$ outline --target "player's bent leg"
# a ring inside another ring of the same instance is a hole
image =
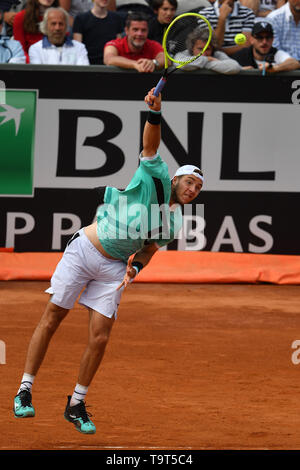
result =
[[[25,372],[35,376],[37,373],[45,356],[48,346],[53,335],[56,331],[58,327],[69,311],[69,310],[56,305],[49,301],[39,323],[36,328],[31,339],[28,350],[25,365]]]
[[[47,305],[45,310],[34,332],[29,345],[25,365],[25,372],[34,376],[36,375],[45,356],[50,340],[61,322],[65,317],[69,310],[65,309],[54,304],[50,301]],[[13,409],[15,417],[22,418],[35,416],[35,411],[31,401],[32,401],[31,390],[24,388],[15,396]]]
[[[88,387],[90,384],[102,360],[114,321],[114,319],[106,317],[91,309],[89,309],[90,318],[89,325],[89,335],[88,344],[84,352],[81,360],[78,381],[82,385]],[[64,415],[65,419],[73,423],[78,431],[87,434],[93,434],[96,432],[96,428],[94,424],[90,419],[90,415],[86,410],[84,400],[74,406],[70,406],[71,396],[68,396],[68,399]]]

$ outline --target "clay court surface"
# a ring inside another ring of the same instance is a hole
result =
[[[86,436],[79,433],[63,417],[67,394],[71,394],[77,379],[78,365],[87,337],[88,316],[84,308],[78,306],[69,313],[54,337],[33,388],[33,401],[36,411],[35,419],[17,419],[13,417],[12,404],[23,372],[24,360],[31,334],[43,311],[47,297],[43,292],[49,282],[0,281],[0,339],[6,343],[6,364],[0,365],[1,398],[0,407],[3,426],[0,439],[0,450],[22,450],[171,449],[300,449],[300,366],[292,362],[292,343],[300,337],[300,288],[295,286],[260,285],[158,284],[135,283],[125,291],[104,360],[87,394],[87,403],[98,432],[94,435]]]

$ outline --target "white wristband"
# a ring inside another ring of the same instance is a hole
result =
[[[138,266],[132,266],[136,271],[136,272],[138,275],[139,271],[137,267]]]

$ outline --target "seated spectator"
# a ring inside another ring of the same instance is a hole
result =
[[[253,11],[256,17],[258,14],[258,13],[260,5],[260,0],[239,0],[241,5],[247,7]],[[269,0],[271,1],[273,0]]]
[[[241,5],[245,6],[253,10],[255,16],[260,18],[265,17],[270,13],[276,9],[281,7],[285,2],[287,0],[240,0]]]
[[[2,35],[3,27],[4,14],[0,10],[0,63],[26,63],[25,55],[23,49],[21,45],[18,41],[12,39],[8,36]]]
[[[215,32],[220,46],[225,53],[230,56],[242,48],[251,46],[249,40],[255,19],[255,16],[253,11],[247,7],[241,5],[239,1],[231,0],[216,0],[210,7],[200,10],[199,13],[207,18]],[[237,33],[243,33],[246,37],[246,42],[242,45],[236,45],[234,39]]]
[[[14,18],[17,12],[21,11],[24,7],[25,9],[26,0],[0,0],[0,10],[4,13],[4,17],[2,34],[11,37],[13,33],[13,24]]]
[[[258,69],[267,73],[274,73],[294,70],[300,68],[300,63],[286,52],[277,49],[272,46],[273,42],[273,29],[271,24],[265,21],[255,23],[250,40],[251,44],[250,48],[245,48],[238,52],[233,56],[244,69]]]
[[[129,13],[136,12],[141,12],[149,16],[149,18],[155,14],[149,4],[150,0],[115,0],[116,6],[116,12],[119,14],[125,24],[125,22],[127,17]]]
[[[268,15],[268,21],[272,24],[274,32],[274,47],[285,51],[298,60],[300,60],[300,4],[299,0],[287,0],[289,1],[280,8],[275,10]]]
[[[261,18],[268,16],[272,11],[274,11],[282,6],[286,3],[286,0],[260,0],[259,5],[258,12],[257,16]]]
[[[105,43],[115,38],[123,32],[123,22],[118,14],[107,9],[110,0],[94,0],[93,8],[88,12],[77,15],[74,22],[73,29],[73,38],[78,41],[84,43],[88,51],[89,60],[90,64],[103,64],[103,51]]]
[[[154,12],[156,16],[149,20],[149,29],[148,38],[156,41],[162,43],[163,36],[167,26],[171,23],[175,16],[177,5],[177,0],[152,0],[151,4]]]
[[[240,72],[241,68],[237,61],[229,57],[223,52],[219,50],[218,43],[215,33],[213,33],[209,46],[201,56],[189,64],[185,65],[182,69],[184,71],[192,71],[202,69],[211,70],[219,73],[228,74],[236,74]],[[189,56],[194,56],[200,53],[206,45],[209,35],[208,31],[197,27],[187,38],[187,50],[181,53],[175,54],[175,59],[180,60],[186,60],[183,58]]]
[[[163,49],[160,43],[147,38],[148,34],[148,24],[147,17],[142,13],[135,13],[128,15],[126,22],[125,30],[126,36],[122,38],[117,38],[106,43],[104,50],[104,64],[129,69],[134,69],[140,72],[152,72],[156,69],[161,69],[164,65],[164,56]]]
[[[93,6],[93,0],[59,0],[59,4],[64,10],[68,12],[69,16],[69,21],[70,29],[74,28],[73,27],[74,20],[77,15],[83,13],[90,11]]]
[[[36,42],[41,40],[43,36],[39,29],[39,22],[41,22],[44,14],[47,9],[52,6],[58,6],[58,0],[28,0],[25,9],[17,13],[14,19],[13,28],[13,33],[14,39],[19,41],[21,44],[25,53],[26,61],[28,64],[29,60],[28,51],[30,46]]]
[[[211,6],[211,2],[208,0],[177,0],[178,5],[177,7],[176,14],[178,15],[189,12],[194,12],[198,13],[199,9],[205,8]]]
[[[89,65],[87,51],[84,45],[76,40],[72,40],[67,34],[68,26],[68,13],[60,7],[56,8],[51,8],[46,11],[42,22],[40,25],[40,29],[43,34],[43,39],[32,45],[29,49],[30,64],[46,64],[69,65]]]

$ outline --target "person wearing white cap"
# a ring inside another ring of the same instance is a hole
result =
[[[204,179],[202,171],[198,167],[191,165],[185,165],[178,168],[172,180],[171,193],[171,204],[174,203],[185,204],[191,202],[196,196],[193,195],[196,194],[189,189],[195,187],[197,193],[197,189],[200,188],[199,193],[202,188]],[[181,176],[185,176],[185,178],[181,180]]]
[[[66,420],[74,424],[77,430],[86,434],[96,433],[96,428],[85,408],[85,399],[88,389],[101,362],[117,312],[123,290],[147,264],[160,247],[170,243],[179,231],[182,225],[181,206],[192,201],[199,195],[203,184],[203,175],[200,169],[192,165],[185,165],[179,168],[171,180],[169,174],[167,165],[157,151],[160,143],[161,97],[154,97],[154,88],[144,97],[149,110],[143,133],[143,148],[140,158],[140,164],[132,179],[124,191],[109,187],[105,189],[104,204],[100,205],[97,212],[97,221],[75,233],[68,243],[64,253],[51,279],[51,286],[47,291],[51,296],[44,313],[34,333],[28,349],[24,372],[20,386],[14,400],[14,413],[16,417],[34,417],[35,413],[32,403],[32,386],[45,355],[52,336],[81,293],[78,303],[86,307],[89,312],[89,332],[88,343],[81,359],[78,378],[72,395],[68,396],[64,416]],[[49,407],[49,403],[45,403],[45,411]]]
[[[200,179],[203,183],[203,174],[201,170],[197,167],[193,165],[185,165],[180,167],[179,167],[174,176],[189,175],[193,175]]]

